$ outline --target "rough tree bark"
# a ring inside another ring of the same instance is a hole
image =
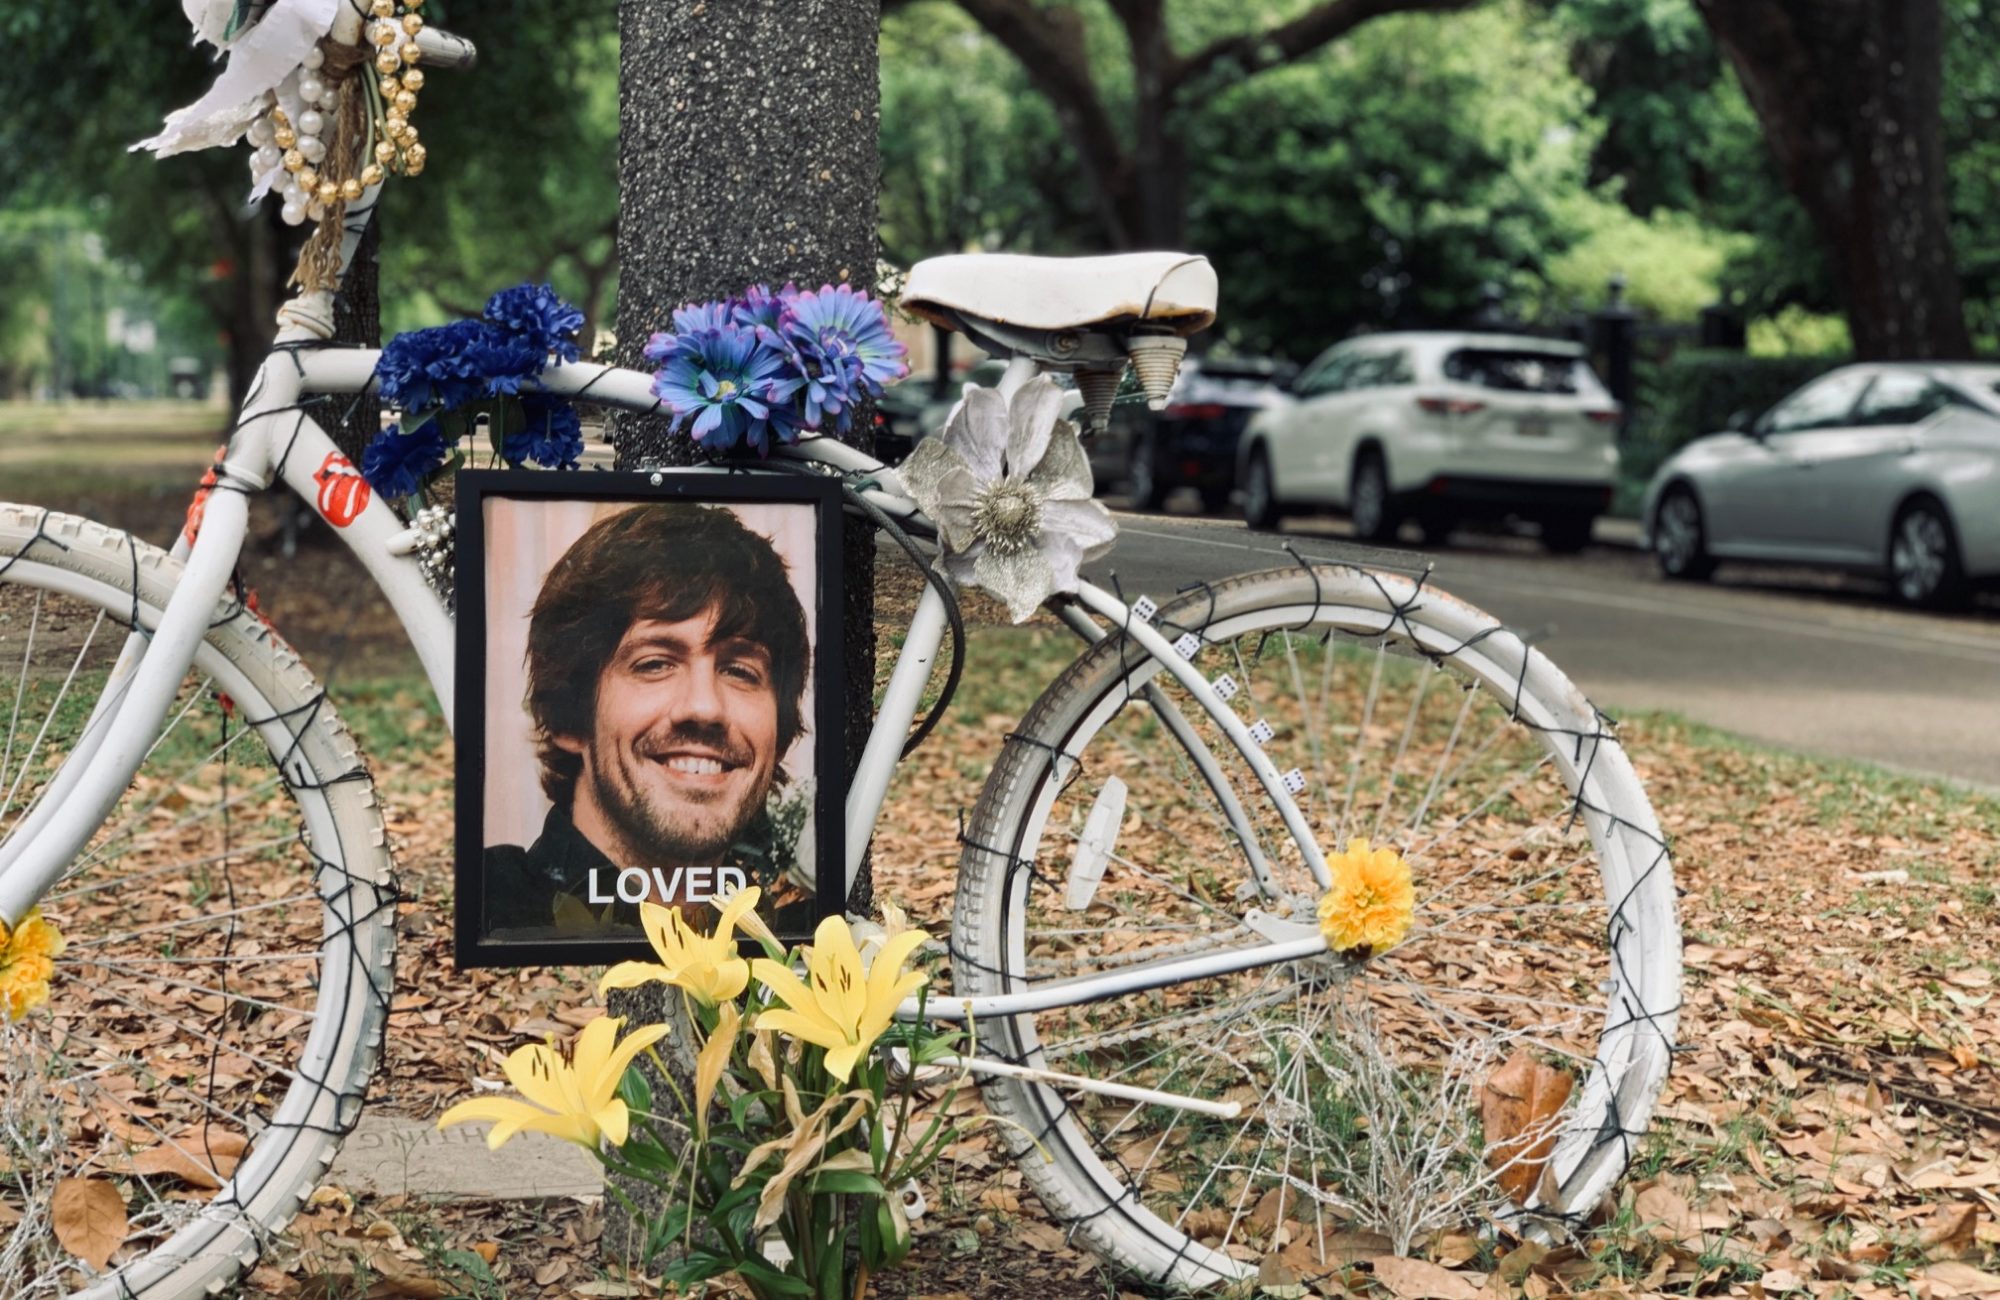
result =
[[[379,280],[380,216],[379,211],[365,232],[335,300],[335,343],[372,348],[381,347]],[[342,402],[340,422],[326,426],[338,448],[358,466],[363,452],[380,428],[380,404],[372,393],[362,393],[350,403]]]
[[[1705,20],[1739,77],[1788,189],[1800,200],[1819,233],[1845,307],[1857,357],[1913,360],[1967,357],[1971,350],[1950,237],[1940,114],[1943,21],[1938,0],[1695,0]]]
[[[1448,12],[1474,7],[1483,0],[1324,0],[1286,22],[1221,38],[1190,54],[1176,52],[1169,37],[1166,0],[1108,0],[1125,36],[1134,76],[1130,121],[1122,124],[1104,98],[1090,67],[1081,12],[1072,4],[1017,0],[956,0],[960,7],[1019,60],[1034,86],[1055,107],[1087,176],[1106,244],[1117,249],[1176,248],[1183,244],[1186,230],[1185,145],[1179,114],[1225,79],[1236,81],[1305,57],[1373,18],[1397,12]],[[898,7],[909,0],[886,0],[885,8]]]
[[[644,368],[641,352],[649,334],[669,327],[672,309],[689,301],[738,293],[751,282],[872,285],[876,267],[879,101],[877,0],[712,0],[691,4],[621,0],[617,354],[620,364]],[[871,721],[874,629],[872,530],[847,524],[844,636],[848,673],[847,764],[851,773]],[[696,448],[659,418],[620,417],[615,430],[619,468],[692,464]],[[656,985],[614,996],[612,1011],[639,1020],[670,1018],[670,1002]],[[627,1215],[609,1215],[604,1247],[611,1258],[636,1259],[642,1243]],[[684,1030],[663,1043],[680,1074],[692,1067]],[[863,411],[846,440],[867,448],[872,442],[872,420]],[[822,781],[822,797],[839,799],[846,782]],[[851,906],[866,903],[865,871]],[[655,1200],[637,1187],[630,1189],[643,1207]],[[655,1098],[672,1096],[656,1083]]]

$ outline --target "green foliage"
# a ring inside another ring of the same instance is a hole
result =
[[[1852,350],[1850,333],[1845,318],[1838,314],[1813,312],[1791,304],[1770,315],[1751,321],[1747,331],[1747,350],[1752,357],[1812,357],[1845,354]]]
[[[1751,357],[1731,352],[1682,351],[1663,363],[1639,367],[1640,411],[1620,452],[1623,473],[1644,482],[1677,449],[1695,438],[1725,428],[1732,414],[1742,410],[1756,416],[1800,385],[1848,360],[1842,356]]]
[[[976,249],[1027,252],[1075,251],[1089,245],[1090,217],[1084,206],[1082,185],[1053,109],[1030,89],[1022,68],[953,4],[930,0],[885,15],[881,35],[881,160],[880,232],[884,257],[901,266],[930,255]]]
[[[588,318],[580,337],[588,353],[595,328],[608,322],[615,290],[617,213],[618,53],[616,0],[580,0],[555,14],[545,5],[516,0],[450,4],[435,1],[425,12],[433,22],[476,43],[479,65],[473,72],[431,75],[415,116],[431,158],[421,178],[390,183],[383,192],[384,334],[437,323],[441,315],[477,315],[491,290],[525,280],[548,281]]]
[[[1462,318],[1478,305],[1483,282],[1498,282],[1516,304],[1543,302],[1542,279],[1547,265],[1586,233],[1558,199],[1583,190],[1591,141],[1584,86],[1568,70],[1568,49],[1558,30],[1513,2],[1448,17],[1394,16],[1372,21],[1312,59],[1261,74],[1215,97],[1189,126],[1192,177],[1190,227],[1196,245],[1211,254],[1226,288],[1225,330],[1244,348],[1306,354],[1360,327],[1440,323]]]
[[[205,314],[205,335],[265,331],[301,234],[277,225],[273,203],[248,210],[247,151],[239,146],[156,159],[126,148],[154,131],[166,113],[199,98],[216,75],[206,47],[194,48],[179,4],[67,0],[61,4],[0,6],[0,104],[63,106],[61,111],[19,111],[0,117],[0,193],[12,195],[11,212],[33,205],[87,209],[116,263],[132,265],[154,289]],[[475,39],[481,51],[477,73],[434,73],[415,117],[433,161],[423,177],[386,187],[385,302],[416,286],[444,308],[478,308],[490,288],[529,277],[549,278],[574,301],[591,302],[610,290],[609,233],[615,213],[616,60],[615,0],[589,0],[564,7],[559,21],[526,0],[451,5],[438,0],[425,12],[437,23]],[[434,307],[420,299],[421,322],[391,312],[385,326],[435,322]]]
[[[1742,160],[1715,148],[1719,130],[1732,107],[1719,93],[1725,82],[1723,63],[1697,10],[1686,0],[1564,0],[1547,6],[1573,46],[1573,67],[1592,89],[1592,114],[1603,126],[1591,159],[1591,182],[1614,185],[1631,212],[1648,217],[1661,208],[1682,211],[1699,210],[1719,171],[1733,167]]]
[[[1544,270],[1552,302],[1573,310],[1588,310],[1603,301],[1607,281],[1615,274],[1627,278],[1627,302],[1640,312],[1664,321],[1689,323],[1718,298],[1725,265],[1752,243],[1752,237],[1709,228],[1691,214],[1660,207],[1644,218],[1598,192],[1581,192],[1553,197],[1550,205],[1565,217],[1575,243],[1547,260]]]

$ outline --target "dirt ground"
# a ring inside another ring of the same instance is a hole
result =
[[[1688,960],[1681,1052],[1655,1125],[1614,1203],[1585,1237],[1552,1252],[1450,1232],[1420,1250],[1422,1270],[1363,1262],[1306,1290],[1263,1288],[1263,1295],[1590,1295],[1910,1297],[2000,1296],[2000,804],[1860,769],[1751,748],[1663,715],[1628,720],[1621,734],[1673,839]],[[432,1118],[517,1044],[572,1026],[591,1011],[577,983],[546,971],[450,973],[450,743],[411,700],[409,741],[376,763],[409,901],[401,910],[401,988],[374,1105],[392,1113]],[[328,1188],[243,1294],[291,1296],[592,1296],[657,1294],[603,1265],[601,1208],[585,1204],[373,1201]],[[962,1141],[941,1173],[909,1267],[877,1280],[872,1295],[947,1300],[1103,1300],[1135,1294],[1050,1228],[989,1137]],[[268,499],[253,512],[257,549],[245,577],[271,586],[264,608],[333,685],[414,678],[414,662],[347,555],[308,530],[294,556],[282,555],[283,519]],[[949,777],[988,764],[1006,721],[964,710],[898,780],[876,849],[880,883],[924,921],[942,917],[957,851],[957,817],[977,791]],[[131,478],[13,461],[0,494],[97,515],[164,543],[178,526],[190,482],[158,491]],[[915,599],[915,580],[894,562],[881,571],[885,622]],[[997,623],[991,603],[968,601],[976,623]]]

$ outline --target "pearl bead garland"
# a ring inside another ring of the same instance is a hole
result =
[[[426,24],[418,11],[424,0],[368,0],[369,19],[363,32],[364,51],[373,50],[373,81],[356,81],[348,93],[371,95],[373,154],[363,154],[359,174],[343,176],[347,154],[336,160],[330,137],[338,131],[342,87],[325,75],[326,54],[316,46],[307,52],[295,77],[296,108],[289,113],[273,94],[265,111],[250,124],[244,136],[251,149],[250,168],[257,187],[279,194],[282,220],[293,226],[328,220],[341,205],[359,202],[368,189],[381,185],[390,173],[418,176],[426,165],[427,152],[410,120],[425,80],[416,38]],[[288,92],[283,103],[294,102]]]

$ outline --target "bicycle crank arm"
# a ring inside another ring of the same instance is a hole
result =
[[[1141,1104],[1167,1107],[1228,1120],[1239,1117],[1243,1106],[1238,1102],[1219,1102],[1019,1065],[991,1058],[959,1056],[939,1063],[941,1067],[957,1066],[970,1073],[1019,1078],[1055,1088],[1086,1092]]]
[[[1208,1101],[1176,1094],[1093,1079],[1050,1070],[1024,1066],[994,1058],[956,1055],[919,1067],[913,1067],[906,1049],[890,1048],[887,1054],[889,1078],[893,1084],[909,1080],[920,1086],[932,1086],[946,1082],[956,1072],[1009,1077],[1146,1104],[1157,1105],[1228,1119],[1239,1117],[1242,1103]]]

